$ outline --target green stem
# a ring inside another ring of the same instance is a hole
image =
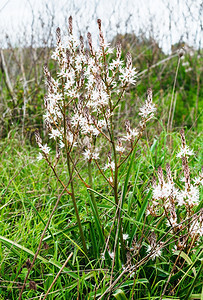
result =
[[[79,214],[75,197],[74,187],[73,182],[73,176],[71,168],[70,153],[69,148],[68,150],[67,140],[66,135],[67,137],[66,119],[66,107],[65,100],[64,87],[64,83],[62,78],[62,84],[63,102],[63,119],[64,125],[63,123],[64,131],[64,142],[66,151],[67,159],[67,164],[69,175],[70,184],[71,188],[71,198],[73,203],[74,209],[76,216],[78,226],[83,246],[83,251],[84,249],[85,254],[87,254],[87,249],[83,231]]]
[[[99,215],[97,206],[94,193],[91,190],[90,192],[90,196],[92,201],[93,207],[94,205],[95,212],[98,218],[99,221]],[[88,168],[89,184],[92,189],[93,189],[93,185],[92,174],[91,162],[89,160],[88,163]]]
[[[122,203],[119,203],[118,198],[118,171],[117,156],[116,149],[115,145],[113,128],[112,119],[111,120],[111,138],[113,151],[114,157],[115,166],[114,179],[114,193],[115,203],[120,206],[119,207],[117,215],[118,225],[119,234],[120,238],[121,246],[121,255],[124,262],[126,257],[125,252],[125,247],[123,237],[122,226],[121,211],[121,207],[120,207]]]
[[[87,254],[87,249],[85,240],[83,231],[79,214],[77,206],[75,197],[74,188],[72,177],[72,173],[70,164],[70,160],[69,153],[67,153],[67,162],[68,170],[70,178],[71,192],[71,196],[74,208],[75,214],[76,214],[77,222],[79,228],[80,236],[82,241],[83,247],[85,254]]]

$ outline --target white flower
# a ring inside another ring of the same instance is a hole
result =
[[[61,149],[65,147],[65,145],[61,139],[59,143],[59,148]]]
[[[109,252],[111,251],[108,252],[111,259],[113,260],[115,256],[114,252]]]
[[[39,161],[43,159],[44,158],[41,152],[40,152],[37,157],[38,162]]]
[[[203,235],[203,227],[199,222],[195,220],[194,222],[195,223],[191,225],[191,233],[193,234],[197,234],[201,236]]]
[[[54,138],[56,141],[56,138],[61,136],[61,134],[59,130],[57,129],[53,129],[52,127],[52,130],[50,134],[49,133],[50,139]]]
[[[107,127],[107,123],[106,120],[102,119],[100,120],[98,120],[97,125],[97,127],[101,129],[102,128],[106,128]]]
[[[187,201],[189,205],[198,205],[199,203],[199,189],[193,185],[190,185],[190,190],[187,195]]]
[[[92,154],[92,158],[96,160],[100,159],[99,158],[99,154],[100,153],[96,152],[98,150],[94,149],[97,150],[93,153]]]
[[[129,129],[129,130],[126,135],[121,139],[125,141],[130,141],[134,140],[135,137],[139,135],[139,131],[136,129]]]
[[[74,137],[72,133],[70,132],[68,132],[67,135],[67,141],[69,145],[72,145],[72,143],[75,147],[76,143],[73,144],[74,140]]]
[[[42,144],[40,147],[42,151],[46,154],[49,154],[50,150],[50,149],[47,145],[46,143],[43,147]]]
[[[91,153],[90,149],[85,149],[85,152],[84,150],[83,155],[85,160],[90,160],[92,156],[91,157]]]
[[[123,234],[123,240],[127,240],[129,237],[129,235],[127,234]]]
[[[149,245],[148,244],[147,253],[150,253],[152,251],[151,255],[151,259],[153,260],[157,257],[160,257],[162,253],[161,252],[161,248],[160,250],[157,245],[157,250],[155,247],[155,249]]]
[[[109,180],[109,181],[112,185],[113,183],[113,179],[110,175]]]
[[[172,247],[172,251],[174,254],[177,250],[177,245],[174,245],[173,249]]]
[[[120,68],[120,70],[121,76],[120,74],[119,78],[123,85],[127,84],[126,83],[130,84],[134,84],[136,83],[136,79],[135,79],[137,76],[136,77],[137,71],[135,71],[135,68]]]
[[[113,161],[111,162],[106,164],[103,169],[105,170],[110,169],[114,171],[115,169],[115,162]]]
[[[193,155],[194,155],[194,153],[192,149],[191,151],[187,145],[185,145],[185,147],[182,146],[179,152],[176,156],[180,158],[184,157],[188,155],[188,156]]]
[[[118,58],[114,60],[110,63],[109,69],[112,70],[113,70],[122,66],[123,65],[123,61],[121,60],[119,59],[121,58]]]
[[[104,252],[102,252],[101,255],[102,260],[106,259],[105,258]]]
[[[63,99],[63,95],[59,93],[56,93],[54,96],[55,100],[58,101],[59,101]]]
[[[203,185],[203,176],[199,177],[197,177],[193,180],[195,185],[201,185],[199,184]]]
[[[184,189],[184,190],[177,193],[177,202],[179,206],[184,205],[187,203],[188,204],[191,206],[198,205],[199,203],[199,190],[196,186],[192,185],[190,185],[190,190]]]
[[[154,113],[156,110],[155,104],[151,102],[146,101],[144,106],[139,109],[140,112],[139,113],[140,116],[144,118],[148,118],[148,120],[154,116]]]
[[[190,65],[188,61],[186,61],[182,63],[182,67],[183,65],[185,67]]]
[[[174,220],[171,216],[169,220],[167,220],[166,225],[169,227],[173,226],[172,227],[178,226],[177,225],[177,219],[175,218]]]
[[[178,191],[176,202],[177,200],[177,205],[180,206],[186,205],[185,204],[185,199],[184,201],[185,197],[185,193],[184,192],[186,191],[180,191],[179,193]]]
[[[122,146],[117,145],[116,147],[116,151],[121,152],[119,153],[123,153],[125,150],[126,149]]]
[[[188,72],[190,72],[194,69],[191,67],[185,70],[186,74]]]
[[[97,160],[99,159],[99,155],[98,148],[95,148],[94,152],[92,151],[90,150],[92,149],[87,148],[89,149],[87,149],[83,152],[84,158],[85,160],[89,160],[92,159]]]

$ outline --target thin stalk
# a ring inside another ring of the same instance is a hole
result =
[[[50,291],[60,275],[67,263],[69,261],[73,254],[73,251],[68,257],[63,265],[57,274],[52,283],[48,289],[45,295],[44,296],[43,300],[45,300],[47,297]]]
[[[119,204],[118,197],[118,171],[117,156],[115,144],[113,127],[112,116],[111,118],[111,139],[113,151],[115,167],[114,178],[114,188],[113,186],[114,192],[114,197],[116,205],[118,205]],[[118,222],[119,234],[121,245],[121,252],[122,258],[125,262],[125,249],[123,237],[122,228],[121,212],[121,208],[120,205],[119,205],[119,209],[117,215]]]
[[[198,112],[198,105],[199,99],[200,85],[200,77],[198,74],[197,79],[197,89],[196,102],[195,117],[195,125],[197,131],[197,126]]]
[[[83,231],[79,214],[76,201],[75,196],[72,172],[71,168],[70,153],[69,148],[68,150],[67,140],[66,135],[67,137],[66,118],[66,107],[64,89],[64,83],[62,78],[62,85],[63,103],[63,116],[64,138],[64,142],[66,151],[67,159],[67,164],[69,176],[70,183],[71,189],[71,197],[73,204],[79,230],[81,239],[82,240],[83,248],[86,255],[87,253],[87,249]]]
[[[90,194],[91,200],[95,210],[96,215],[100,224],[101,227],[100,219],[99,218],[99,214],[96,202],[94,193],[90,190]],[[88,169],[89,183],[91,188],[93,189],[93,185],[92,174],[91,162],[89,160],[88,163]]]
[[[81,240],[82,240],[83,248],[86,255],[87,253],[87,249],[85,240],[83,231],[79,214],[75,197],[74,187],[72,177],[72,173],[70,163],[69,153],[67,153],[67,163],[70,180],[71,190],[71,196],[74,208],[74,209],[76,216],[78,226],[80,234]]]
[[[169,132],[169,130],[173,129],[171,128],[170,127],[171,121],[171,117],[173,105],[173,101],[174,97],[176,84],[177,80],[178,70],[179,70],[180,62],[181,57],[179,55],[178,63],[177,65],[175,77],[173,86],[172,95],[170,106],[168,121],[167,128],[167,132]]]

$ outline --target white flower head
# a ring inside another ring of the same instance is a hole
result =
[[[186,147],[181,146],[181,148],[177,155],[175,155],[179,158],[183,158],[182,157],[194,155],[194,153],[192,149],[191,151],[187,145],[184,146]]]
[[[129,237],[129,235],[127,234],[123,234],[123,240],[127,240]]]
[[[56,138],[61,136],[61,134],[59,130],[57,129],[53,129],[52,127],[52,130],[50,134],[49,135],[51,140],[52,138],[56,140]]]
[[[43,145],[45,146],[41,145],[40,148],[44,154],[47,154],[45,155],[49,154],[50,150],[50,147],[47,146],[47,144]]]
[[[154,248],[149,245],[148,244],[147,253],[150,253],[151,251],[151,258],[153,261],[156,257],[160,257],[162,254],[161,250],[157,244],[157,248]]]
[[[111,169],[113,172],[115,169],[115,163],[116,162],[112,161],[108,163],[104,166],[103,170],[104,168],[104,170]]]
[[[83,153],[84,159],[87,160],[92,160],[90,159],[98,160],[99,158],[99,151],[98,153],[99,149],[97,148],[95,148],[94,151],[90,148],[86,149]]]
[[[114,252],[109,252],[111,251],[108,252],[111,259],[113,260],[115,256]]]
[[[116,151],[121,152],[119,153],[124,153],[125,152],[125,148],[122,146],[117,145],[116,147]]]
[[[43,159],[44,158],[41,152],[40,152],[37,157],[38,162],[39,161]]]

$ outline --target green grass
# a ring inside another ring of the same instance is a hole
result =
[[[106,187],[104,180],[99,174],[97,170],[93,168],[93,188],[99,215],[99,221],[102,227],[101,233],[98,229],[99,224],[90,201],[90,192],[75,177],[76,197],[88,250],[88,256],[85,261],[75,216],[70,197],[64,193],[52,218],[51,222],[43,240],[42,248],[31,272],[22,299],[39,299],[40,295],[45,294],[68,255],[73,252],[72,257],[57,280],[49,295],[48,299],[91,299],[98,298],[108,289],[111,273],[111,266],[108,258],[101,264],[101,253],[105,245],[102,244],[102,234],[107,238],[110,231],[116,210],[111,189]],[[22,145],[20,140],[14,135],[0,142],[1,156],[0,160],[1,176],[0,184],[1,190],[0,221],[0,292],[2,299],[18,299],[19,289],[27,273],[26,262],[29,257],[31,261],[37,249],[40,238],[59,194],[62,190],[45,161],[36,161],[38,150],[27,144]],[[168,161],[178,180],[181,163],[176,157],[177,150],[180,144],[180,138],[176,133],[172,133],[173,148],[169,148],[169,136],[163,131],[153,138],[142,140],[137,149],[133,159],[123,164],[119,176],[119,194],[123,191],[122,219],[124,232],[129,234],[129,248],[133,243],[133,238],[147,240],[150,230],[154,229],[159,238],[164,236],[166,228],[163,218],[145,217],[145,212],[150,195],[145,192],[149,187],[153,176],[159,165],[164,168]],[[113,289],[110,299],[159,299],[172,269],[178,254],[171,255],[173,243],[164,248],[162,256],[154,261],[148,260],[137,269],[136,276],[128,277],[124,274]],[[202,299],[202,247],[201,242],[198,247],[181,257],[181,262],[185,262],[180,269],[176,268],[169,281],[165,299]],[[193,136],[193,132],[188,132],[187,137],[188,144],[196,151],[196,157],[189,162],[194,178],[201,169],[202,163],[201,149],[202,139],[200,135]],[[63,159],[57,168],[63,181],[67,182],[67,174]],[[113,274],[113,283],[123,270],[121,261],[117,260]],[[142,260],[146,255],[146,247],[142,246],[138,255],[131,261]],[[113,251],[116,230],[112,230],[109,245]],[[29,288],[29,281],[34,281],[36,285],[36,291]],[[86,178],[85,167],[81,172]],[[169,296],[169,292],[174,288],[173,295]],[[167,238],[172,237],[169,232]],[[103,299],[108,299],[106,294]]]

